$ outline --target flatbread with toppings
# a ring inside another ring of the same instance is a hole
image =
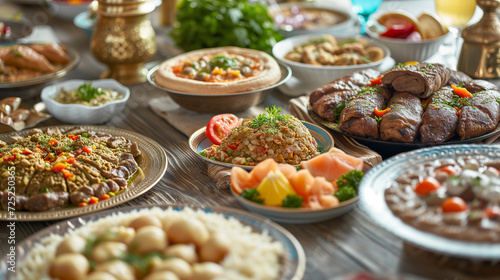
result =
[[[222,94],[242,92],[262,89],[277,83],[281,77],[281,73],[278,63],[269,55],[260,51],[235,47],[221,47],[217,48],[205,49],[190,52],[177,56],[162,63],[155,75],[156,84],[167,89],[187,93],[210,94]]]

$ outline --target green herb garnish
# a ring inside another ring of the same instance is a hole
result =
[[[302,207],[303,203],[303,199],[301,196],[294,194],[289,194],[283,199],[282,203],[282,207],[289,208],[298,208]]]
[[[228,56],[218,55],[220,56],[215,56],[209,61],[209,65],[210,65],[212,69],[216,67],[217,67],[221,68],[225,70],[228,68],[234,69],[238,69],[238,62],[236,58],[226,57]]]
[[[337,182],[338,191],[334,195],[338,198],[340,202],[348,200],[355,197],[357,194],[357,190],[360,182],[364,174],[358,170],[353,170],[349,172],[340,176]]]
[[[76,96],[82,100],[88,102],[92,99],[96,98],[96,96],[104,94],[104,93],[101,88],[94,88],[91,83],[85,83],[82,85],[77,89]]]
[[[337,107],[333,109],[334,114],[335,118],[335,122],[339,123],[338,122],[340,121],[340,117],[342,112],[346,106],[347,103],[344,101],[342,101]]]
[[[271,133],[278,133],[279,131],[279,126],[283,123],[281,122],[291,117],[289,116],[291,115],[280,115],[281,109],[280,107],[273,106],[273,108],[266,107],[267,114],[264,113],[259,115],[254,119],[252,119],[251,127],[254,128],[258,128],[263,126],[266,125],[268,126],[268,131]]]
[[[245,189],[241,194],[242,197],[251,201],[261,204],[264,202],[264,199],[259,198],[259,194],[260,195],[256,188],[251,188],[253,189]]]

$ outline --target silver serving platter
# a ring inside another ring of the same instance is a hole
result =
[[[0,220],[8,220],[14,218],[18,221],[40,221],[55,220],[67,218],[95,212],[122,204],[139,196],[153,187],[163,176],[167,169],[168,162],[166,154],[162,147],[153,140],[138,133],[118,128],[99,126],[80,126],[86,129],[98,132],[108,133],[114,136],[122,136],[138,144],[141,154],[136,160],[142,172],[133,181],[129,183],[126,190],[117,195],[106,200],[103,200],[96,204],[89,205],[85,207],[72,206],[41,212],[18,211],[10,212],[6,210],[0,210]],[[0,139],[5,141],[10,136],[16,134],[23,136],[27,136],[29,131],[24,131],[20,132],[16,132],[1,134]],[[76,126],[56,126],[62,129],[68,129]]]

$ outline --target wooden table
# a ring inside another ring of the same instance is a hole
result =
[[[381,275],[409,274],[418,275],[435,279],[481,279],[476,276],[484,272],[484,263],[476,263],[465,260],[457,260],[423,251],[403,243],[400,239],[381,229],[371,222],[357,206],[353,211],[341,217],[325,222],[301,225],[281,224],[299,240],[305,251],[307,259],[307,267],[304,279],[330,279],[349,273],[360,271],[369,271]],[[207,166],[189,151],[187,137],[153,112],[148,105],[149,99],[165,95],[146,83],[130,86],[131,96],[123,113],[116,116],[105,125],[136,131],[158,142],[164,149],[168,158],[168,169],[163,178],[150,190],[141,196],[114,208],[118,209],[130,206],[179,203],[191,205],[208,206],[217,205],[242,209],[229,191],[215,188],[215,183],[207,174]],[[79,67],[64,78],[95,79],[105,67],[96,62],[89,50],[89,37],[81,30],[72,24],[50,16],[46,6],[34,6],[19,6],[26,15],[45,15],[46,22],[40,22],[52,27],[61,42],[78,51],[83,56]],[[48,221],[44,222],[16,222],[16,240],[18,244],[32,234],[59,221]],[[286,110],[290,98],[277,91],[269,95],[260,106],[279,105]],[[8,235],[7,222],[0,222],[0,258],[5,256],[8,248],[6,242]],[[42,122],[41,126],[65,124],[54,119]],[[487,268],[498,269],[498,265],[493,266],[487,262]],[[165,58],[158,56],[158,62]],[[429,5],[433,1],[424,1]],[[389,1],[392,6],[396,1]],[[28,102],[40,101],[36,99]]]

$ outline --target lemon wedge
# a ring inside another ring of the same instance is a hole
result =
[[[257,188],[260,198],[264,199],[264,204],[271,206],[281,206],[283,199],[288,195],[292,194],[296,194],[293,188],[288,180],[282,172],[278,170],[279,171],[270,171]]]

